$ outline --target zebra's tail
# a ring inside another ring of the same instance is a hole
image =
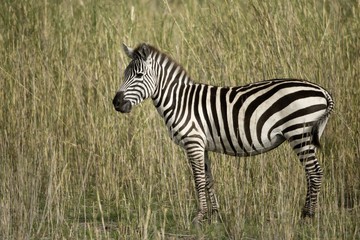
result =
[[[327,107],[326,111],[317,121],[314,125],[312,129],[312,142],[317,148],[321,148],[320,140],[320,136],[321,136],[326,124],[329,117],[334,108],[334,102],[332,98],[328,92],[324,90],[324,94],[326,98],[327,102]]]

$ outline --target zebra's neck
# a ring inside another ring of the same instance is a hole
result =
[[[173,60],[165,54],[160,52],[156,50],[153,50],[151,55],[153,62],[153,70],[157,78],[157,86],[154,93],[152,97],[154,105],[161,116],[164,118],[165,122],[168,126],[172,124],[175,120],[175,116],[177,116],[183,101],[184,101],[186,93],[191,87],[193,83],[188,75],[182,66],[178,64]]]

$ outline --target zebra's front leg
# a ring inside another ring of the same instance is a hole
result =
[[[218,210],[219,206],[215,192],[213,187],[214,183],[214,182],[211,170],[211,165],[210,161],[208,157],[208,153],[206,150],[204,153],[205,165],[206,185],[207,191],[210,198],[211,206],[211,221],[215,223],[217,222],[218,214]]]
[[[199,204],[199,210],[196,216],[193,220],[193,224],[196,225],[201,224],[207,216],[208,207],[207,209],[206,191],[205,193],[206,187],[205,165],[204,156],[204,149],[200,147],[192,147],[191,149],[187,149],[187,153],[192,169],[194,177],[196,190],[197,192]]]

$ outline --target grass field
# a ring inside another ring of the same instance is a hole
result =
[[[360,1],[292,1],[286,0],[202,1],[180,0],[146,1],[94,1],[89,0],[69,1],[22,1],[2,0],[0,8],[0,239],[360,239]],[[168,137],[166,127],[149,100],[139,105],[129,114],[120,114],[113,109],[112,100],[123,79],[123,72],[129,60],[122,50],[122,41],[133,47],[142,41],[152,44],[170,55],[186,69],[194,81],[223,86],[245,84],[271,78],[305,78],[327,88],[335,100],[335,108],[322,138],[322,148],[318,154],[324,175],[316,217],[311,221],[301,221],[301,210],[305,201],[306,187],[304,169],[288,145],[284,144],[275,150],[257,157],[239,158],[210,153],[222,220],[217,224],[205,224],[198,230],[190,224],[197,211],[196,195],[190,166],[181,148],[172,143]]]

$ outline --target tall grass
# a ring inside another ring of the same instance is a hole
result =
[[[0,239],[198,239],[249,239],[360,239],[360,232],[360,151],[359,146],[360,114],[360,1],[284,1],[276,0],[218,1],[114,1],[67,0],[61,1],[17,1],[3,0],[0,8]],[[221,206],[220,213],[222,220],[219,224],[205,224],[199,229],[194,229],[190,223],[197,209],[197,200],[190,168],[182,150],[167,137],[167,131],[150,100],[139,105],[129,115],[121,115],[113,110],[112,99],[121,83],[124,69],[129,61],[122,51],[121,42],[134,46],[144,40],[166,52],[184,66],[195,81],[218,85],[240,85],[272,78],[304,78],[324,86],[334,96],[336,107],[322,139],[323,147],[318,154],[325,175],[317,215],[311,222],[302,222],[300,216],[306,191],[303,167],[286,143],[270,153],[244,159],[211,153],[215,185]]]

